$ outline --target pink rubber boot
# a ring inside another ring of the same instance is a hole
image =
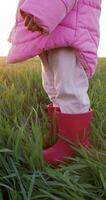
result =
[[[44,158],[48,163],[53,165],[56,166],[61,163],[65,161],[65,162],[69,162],[70,161],[66,158],[69,157],[73,157],[76,155],[76,151],[72,148],[72,143],[78,146],[80,144],[81,144],[87,148],[89,148],[90,144],[89,139],[90,129],[90,125],[92,118],[92,111],[90,110],[89,112],[80,114],[68,114],[62,113],[58,111],[55,111],[59,135],[58,133],[58,139],[56,143],[51,147],[46,150],[44,150]]]

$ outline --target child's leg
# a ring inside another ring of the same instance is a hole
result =
[[[50,147],[53,143],[52,144],[54,133],[53,122],[54,117],[55,103],[56,91],[54,87],[54,80],[53,65],[51,67],[49,62],[50,56],[48,56],[49,52],[46,51],[39,55],[42,62],[42,82],[44,89],[48,95],[49,98],[52,103],[47,106],[48,110],[49,120],[50,121],[49,130],[45,136],[44,137],[44,146],[45,148]]]
[[[60,48],[48,51],[48,58],[49,66],[44,66],[43,73],[44,84],[48,93],[48,95],[52,101],[53,97],[51,98],[51,93],[54,93],[55,97],[55,101],[54,103],[59,106],[62,113],[68,113],[72,114],[77,113],[83,113],[88,112],[90,107],[90,103],[89,98],[87,93],[89,85],[88,79],[86,74],[83,68],[79,63],[76,58],[75,51],[70,48]]]
[[[64,161],[68,161],[66,157],[72,157],[76,155],[76,151],[71,147],[71,143],[78,145],[80,144],[88,148],[90,144],[89,139],[90,129],[90,125],[92,116],[92,112],[93,111],[89,110],[90,106],[89,98],[87,92],[89,84],[87,76],[84,70],[81,66],[76,59],[75,52],[70,48],[61,48],[48,51],[47,54],[48,67],[44,64],[43,71],[43,78],[45,87],[48,94],[49,98],[51,98],[52,102],[60,107],[60,110],[55,109],[54,111],[56,118],[57,125],[58,131],[58,138],[56,142],[53,146],[49,148],[44,151],[44,158],[49,164],[57,165]],[[54,99],[50,96],[52,91],[54,95]],[[53,91],[50,90],[53,88]]]
[[[49,62],[48,53],[47,50],[45,53],[44,51],[41,55],[40,53],[40,58],[42,62],[42,83],[44,88],[47,93],[49,98],[51,101],[51,102],[55,104],[55,101],[56,91],[54,87],[54,77],[53,68],[54,67],[50,66]]]

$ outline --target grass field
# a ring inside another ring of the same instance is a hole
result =
[[[5,58],[1,58],[0,61],[0,200],[74,200],[106,200],[106,59],[104,58],[99,59],[96,75],[94,77],[90,82],[89,94],[94,114],[92,125],[90,140],[94,147],[88,151],[83,148],[77,149],[77,156],[71,164],[63,164],[55,169],[43,161],[42,156],[42,148],[43,142],[42,138],[45,133],[47,133],[48,127],[48,119],[47,112],[45,108],[49,101],[47,96],[42,88],[40,72],[40,63],[38,58],[26,61],[20,64],[12,65],[7,65],[5,62]]]

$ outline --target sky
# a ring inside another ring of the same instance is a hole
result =
[[[17,5],[19,0],[2,0],[4,1],[0,2],[0,56],[6,56],[8,53],[8,49],[9,51],[10,46],[9,42],[7,40],[10,32],[15,22],[15,16]],[[106,57],[106,25],[106,0],[102,0],[102,12],[100,20],[100,33],[101,35],[100,39],[100,43],[98,51],[98,55],[101,57]]]

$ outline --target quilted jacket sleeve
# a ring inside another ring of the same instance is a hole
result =
[[[67,14],[73,7],[76,1],[77,0],[25,0],[23,4],[20,6],[20,10],[24,12],[26,12],[33,15],[35,18],[37,24],[46,31],[46,32],[51,33],[56,27],[63,19]]]

